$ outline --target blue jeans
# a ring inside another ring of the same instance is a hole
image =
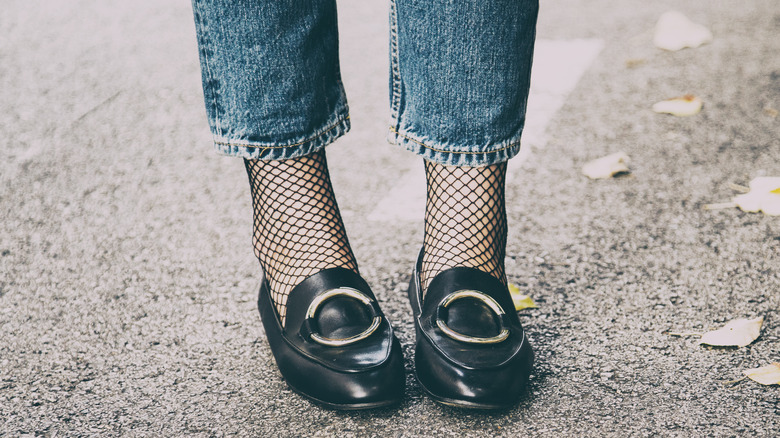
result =
[[[391,118],[388,140],[435,162],[448,165],[483,166],[508,160],[519,152],[527,100],[539,0],[390,0],[390,88]],[[349,113],[339,67],[336,0],[192,0],[198,39],[205,102],[216,149],[223,154],[254,159],[285,159],[306,155],[329,144],[350,130]]]

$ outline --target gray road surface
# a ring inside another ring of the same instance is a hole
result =
[[[538,32],[541,39],[565,41],[582,38],[603,40],[604,48],[547,126],[547,143],[529,147],[526,161],[514,170],[508,196],[511,227],[508,254],[509,278],[533,296],[541,308],[520,314],[538,354],[528,398],[511,411],[484,414],[444,408],[427,399],[411,376],[412,319],[403,293],[423,233],[420,221],[370,221],[367,217],[419,162],[417,157],[385,144],[387,109],[386,5],[383,1],[340,0],[343,72],[352,109],[354,131],[328,149],[334,181],[360,267],[396,328],[407,355],[407,395],[400,407],[372,412],[336,413],[315,407],[288,390],[275,367],[254,305],[260,270],[250,248],[251,209],[242,162],[213,155],[203,107],[191,11],[187,1],[4,0],[0,22],[0,436],[541,436],[774,436],[780,428],[779,389],[745,381],[729,387],[722,382],[739,378],[743,369],[780,361],[780,219],[733,210],[705,211],[702,205],[730,199],[733,183],[744,184],[757,175],[780,175],[780,119],[764,108],[780,109],[780,4],[775,0],[713,1],[567,0],[543,1]],[[715,41],[698,49],[669,53],[652,47],[652,28],[659,15],[673,7],[711,28]],[[705,348],[693,338],[673,338],[665,331],[703,331],[733,318],[760,315],[767,318],[760,338],[746,349]],[[621,150],[631,156],[633,173],[628,177],[594,183],[578,172],[585,161]],[[702,96],[706,108],[696,117],[678,118],[651,113],[652,102],[687,93]],[[644,60],[631,68],[625,61]]]

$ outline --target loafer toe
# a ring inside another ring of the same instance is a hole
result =
[[[523,391],[528,379],[528,372],[531,368],[533,354],[529,352],[521,352],[515,361],[498,368],[480,369],[469,369],[455,365],[443,358],[430,344],[422,343],[417,346],[415,353],[415,370],[416,376],[423,389],[437,401],[446,405],[478,409],[500,409],[514,405]]]

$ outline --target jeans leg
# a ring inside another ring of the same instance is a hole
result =
[[[454,0],[391,0],[390,33],[391,79],[390,83],[391,123],[388,139],[432,161],[447,165],[468,166],[483,166],[506,161],[519,152],[529,88],[538,4],[538,0],[490,0],[476,1]]]
[[[192,0],[197,35],[205,102],[210,126],[217,151],[223,154],[253,159],[288,159],[308,154],[329,144],[349,130],[348,108],[339,70],[336,0]]]

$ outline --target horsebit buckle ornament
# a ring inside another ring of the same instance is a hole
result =
[[[310,338],[320,344],[331,347],[339,347],[355,343],[367,338],[377,330],[381,323],[382,318],[378,313],[374,305],[374,300],[356,289],[345,287],[335,289],[329,290],[319,295],[311,302],[306,313],[306,322],[310,327],[314,327],[313,320],[320,306],[329,299],[341,296],[345,296],[359,301],[370,308],[373,319],[369,327],[364,331],[356,335],[345,338],[336,339],[325,337],[311,329]]]
[[[438,328],[447,336],[455,340],[466,343],[477,344],[494,344],[499,343],[507,339],[510,333],[507,327],[506,314],[500,305],[491,297],[481,292],[473,290],[459,290],[448,295],[440,302],[437,310],[436,321]],[[475,337],[459,333],[450,328],[444,320],[444,315],[448,306],[455,301],[464,298],[471,298],[480,301],[488,307],[497,315],[500,326],[500,330],[498,335],[491,337]]]

